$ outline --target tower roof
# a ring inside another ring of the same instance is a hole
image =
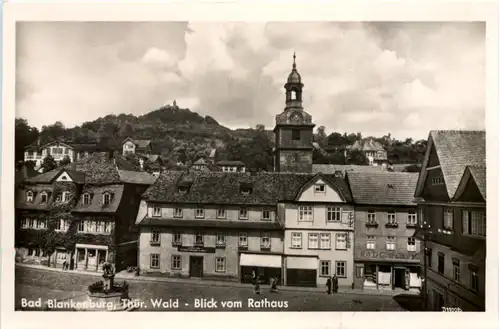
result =
[[[293,65],[292,70],[288,77],[287,82],[288,83],[301,83],[301,77],[296,68],[296,61],[295,63],[296,57],[295,53],[294,51],[293,60]]]

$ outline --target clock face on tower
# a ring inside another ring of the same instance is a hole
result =
[[[301,119],[302,119],[302,114],[298,112],[293,112],[292,114],[291,112],[290,119],[293,121],[297,121]]]

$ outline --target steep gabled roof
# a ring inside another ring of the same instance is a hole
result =
[[[369,173],[365,172],[349,172],[346,174],[355,204],[374,205],[396,205],[407,206],[416,205],[414,198],[414,193],[418,178],[418,173],[386,172]]]
[[[302,186],[310,181],[316,175],[310,174],[288,173],[266,173],[262,172],[254,174],[246,173],[204,172],[198,172],[192,171],[188,173],[177,171],[168,171],[162,173],[155,183],[147,189],[143,196],[145,200],[169,203],[225,204],[274,205],[279,201],[294,201],[297,193]],[[323,175],[325,179],[335,185],[346,200],[351,200],[349,188],[343,179],[332,175]],[[179,191],[179,185],[188,179],[189,190],[185,192]],[[243,185],[252,187],[252,192],[248,194],[243,194],[240,189]]]
[[[443,130],[441,131],[431,131],[429,135],[425,157],[415,194],[417,197],[421,196],[424,184],[427,177],[427,168],[432,148],[434,147],[440,164],[449,198],[451,199],[454,195],[465,170],[466,166],[473,165],[486,166],[486,153],[485,149],[486,143],[486,138],[485,131],[451,130]]]
[[[343,173],[348,172],[384,172],[388,170],[382,166],[357,165],[348,165],[326,164],[313,164],[312,172],[314,173],[335,174],[335,172],[339,171]]]
[[[245,166],[245,164],[241,161],[240,161],[223,160],[216,162],[215,166]]]
[[[476,165],[471,166],[467,166],[461,179],[452,200],[458,200],[466,188],[468,183],[471,178],[476,185],[482,197],[486,200],[486,166]]]
[[[358,140],[353,143],[348,149],[352,151],[354,150],[365,151],[385,151],[381,143],[378,142],[372,139],[366,139],[364,140]]]

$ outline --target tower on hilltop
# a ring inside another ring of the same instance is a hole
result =
[[[274,162],[276,172],[289,172],[312,173],[313,139],[313,129],[316,125],[312,123],[312,116],[303,110],[302,97],[303,85],[300,75],[297,70],[296,57],[294,52],[292,70],[288,77],[287,82],[284,86],[286,94],[285,108],[284,111],[276,116],[276,124],[274,129],[275,137],[275,157]]]

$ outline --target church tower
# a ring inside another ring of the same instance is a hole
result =
[[[295,53],[294,52],[292,70],[288,77],[287,82],[284,87],[286,93],[285,110],[276,116],[276,124],[274,129],[275,137],[275,156],[274,163],[276,172],[288,172],[311,173],[312,169],[313,141],[313,130],[314,126],[311,115],[304,111],[302,104],[302,97],[303,85],[300,75],[297,70]]]

